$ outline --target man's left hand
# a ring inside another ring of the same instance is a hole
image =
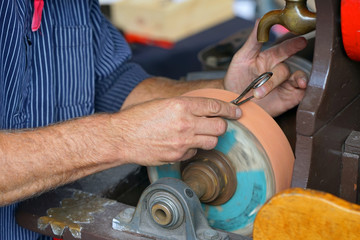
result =
[[[265,72],[274,72],[272,78],[265,84],[251,93],[255,96],[255,102],[268,112],[273,117],[278,115],[296,106],[303,98],[307,84],[307,75],[301,71],[297,71],[291,74],[288,67],[283,61],[306,47],[307,42],[304,38],[300,37],[287,40],[262,52],[261,51],[262,43],[257,42],[257,32],[258,20],[255,27],[244,45],[234,56],[227,73],[224,82],[225,89],[233,92],[240,93],[258,76]]]

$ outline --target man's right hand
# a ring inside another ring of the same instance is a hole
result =
[[[175,98],[154,100],[143,104],[137,105],[115,114],[111,117],[112,135],[110,140],[118,146],[116,151],[119,157],[129,162],[149,166],[159,165],[188,159],[195,155],[197,148],[208,150],[213,149],[216,145],[218,140],[217,137],[225,133],[227,126],[226,121],[222,118],[233,119],[238,119],[241,114],[240,109],[235,105],[218,100],[205,98],[177,97]]]
[[[213,99],[180,97],[165,99],[155,100],[131,107],[126,110],[113,114],[96,114],[91,116],[75,119],[46,127],[28,130],[16,131],[0,131],[0,199],[0,206],[5,205],[47,190],[76,180],[80,178],[100,171],[126,163],[136,163],[142,165],[156,165],[188,159],[195,154],[197,148],[208,149],[214,148],[217,143],[217,136],[222,135],[226,130],[226,122],[222,117],[232,119],[240,118],[239,108],[232,104]]]

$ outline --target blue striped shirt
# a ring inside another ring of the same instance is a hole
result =
[[[114,27],[101,14],[98,2],[94,0],[45,0],[40,29],[35,32],[30,31],[33,11],[33,0],[0,0],[0,129],[9,129],[32,128],[44,126],[76,117],[89,115],[95,112],[113,112],[118,111],[130,91],[141,81],[150,76],[141,67],[134,63],[130,62],[131,52],[126,42]],[[0,240],[38,239],[39,235],[22,228],[17,225],[14,218],[14,213],[17,204],[4,207],[0,207]]]

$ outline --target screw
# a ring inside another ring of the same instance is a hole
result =
[[[208,240],[214,240],[219,239],[219,233],[216,231],[212,229],[207,229],[209,230],[205,230],[203,234],[205,239]]]
[[[130,222],[134,214],[135,210],[135,208],[128,208],[124,209],[124,210],[120,212],[119,216],[121,220],[126,222]]]
[[[185,191],[186,195],[190,198],[194,197],[193,196],[193,191],[190,189],[188,187]]]

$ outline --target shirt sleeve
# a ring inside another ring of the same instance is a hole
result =
[[[95,61],[94,60],[95,76],[95,112],[114,112],[118,111],[129,94],[140,82],[149,77],[150,77],[138,64],[131,62],[131,51],[126,41],[117,29],[102,15],[98,3],[94,1],[90,14],[93,28],[93,38]]]

